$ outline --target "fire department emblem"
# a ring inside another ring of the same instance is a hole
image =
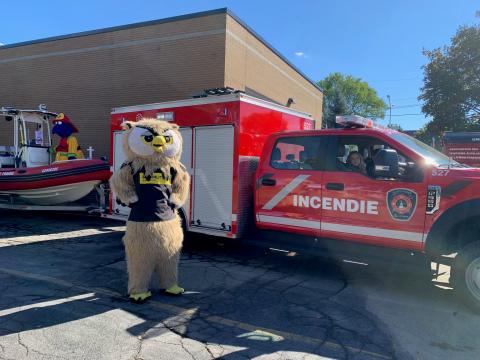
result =
[[[417,194],[409,189],[392,189],[387,194],[387,203],[390,215],[395,220],[402,221],[406,221],[410,220],[414,213],[417,205]]]

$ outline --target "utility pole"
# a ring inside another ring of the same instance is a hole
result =
[[[387,95],[387,97],[389,104],[389,128],[391,125],[391,111],[392,109],[391,104],[391,100],[390,95]]]

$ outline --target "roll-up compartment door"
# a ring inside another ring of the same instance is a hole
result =
[[[232,126],[209,126],[203,127],[195,128],[194,161],[194,182],[192,227],[201,227],[229,231],[231,227],[232,201],[233,163],[233,154],[234,130]]]

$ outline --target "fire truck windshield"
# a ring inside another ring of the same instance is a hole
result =
[[[390,134],[391,137],[398,142],[409,148],[424,158],[428,162],[426,163],[435,164],[439,166],[462,166],[462,165],[437,150],[422,142],[408,135],[399,132],[397,133]]]

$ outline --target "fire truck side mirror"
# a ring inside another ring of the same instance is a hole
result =
[[[397,152],[393,149],[379,149],[375,155],[373,156],[374,174],[375,177],[390,178],[397,178],[399,171],[399,161]]]

